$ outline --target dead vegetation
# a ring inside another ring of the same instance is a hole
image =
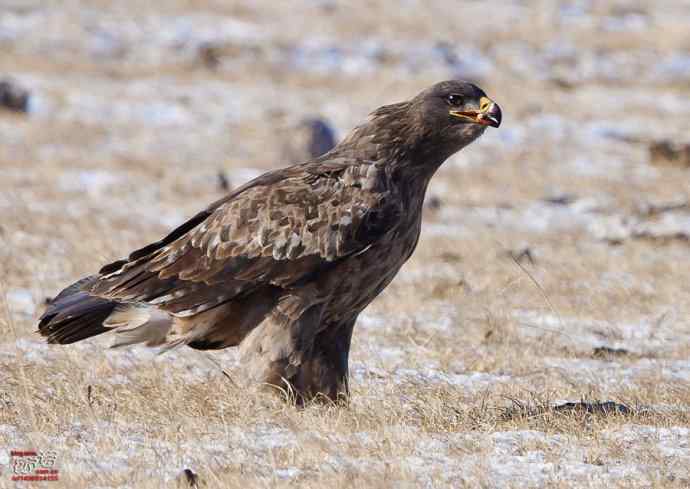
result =
[[[0,365],[0,447],[0,487],[10,487],[8,449],[56,449],[61,480],[50,487],[159,487],[178,483],[206,487],[538,487],[679,488],[690,486],[688,435],[690,426],[690,249],[687,238],[688,168],[682,162],[682,142],[690,130],[687,77],[681,54],[688,49],[686,8],[652,4],[576,7],[564,2],[504,2],[487,16],[485,3],[412,2],[393,8],[390,2],[342,3],[211,2],[174,0],[165,2],[99,2],[85,3],[15,2],[0,14],[0,70],[31,92],[31,112],[0,111]],[[158,357],[145,350],[105,350],[106,340],[61,348],[42,345],[33,332],[44,302],[65,284],[154,239],[246,179],[282,163],[287,128],[320,113],[340,136],[375,106],[401,99],[438,79],[466,75],[478,78],[505,110],[505,125],[447,163],[433,181],[419,249],[387,291],[368,309],[355,330],[351,362],[352,396],[348,406],[312,405],[296,410],[276,398],[238,389],[231,379],[242,374],[232,351],[207,354],[180,350]],[[664,147],[649,153],[651,141],[669,141]]]

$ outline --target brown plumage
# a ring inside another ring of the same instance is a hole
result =
[[[358,315],[390,282],[415,249],[420,233],[423,200],[429,180],[443,161],[481,135],[488,125],[499,127],[501,110],[476,86],[459,80],[438,83],[409,101],[381,107],[330,152],[310,161],[264,174],[217,201],[160,240],[130,254],[128,258],[104,266],[98,274],[83,279],[61,292],[40,319],[39,330],[52,343],[71,343],[112,329],[116,331],[116,345],[139,343],[166,348],[184,344],[197,349],[215,349],[239,346],[248,381],[284,387],[286,383],[303,399],[321,395],[333,400],[347,393],[348,355],[352,331]]]

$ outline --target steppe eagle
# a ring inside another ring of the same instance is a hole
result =
[[[309,161],[263,174],[203,210],[162,239],[140,249],[66,288],[54,299],[40,319],[39,331],[51,343],[68,344],[115,329],[115,345],[140,343],[166,348],[181,345],[203,350],[239,346],[242,365],[250,382],[293,388],[301,401],[321,395],[334,400],[348,393],[348,356],[353,328],[359,314],[389,284],[416,247],[420,233],[424,196],[431,177],[446,159],[478,138],[488,126],[499,127],[502,111],[478,86],[462,81],[446,81],[434,85],[407,101],[378,108],[328,153]]]

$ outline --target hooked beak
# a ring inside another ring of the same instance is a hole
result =
[[[480,110],[460,111],[450,111],[450,115],[471,121],[471,122],[496,128],[500,126],[502,117],[501,109],[497,104],[487,97],[482,97],[480,100]]]

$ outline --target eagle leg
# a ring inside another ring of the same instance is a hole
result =
[[[294,388],[303,400],[322,400],[339,403],[346,403],[349,397],[348,372],[348,360],[352,334],[356,318],[334,325],[330,325],[316,336],[310,354],[303,361],[293,381]]]
[[[240,362],[248,373],[247,380],[283,392],[297,404],[303,404],[312,400],[334,402],[343,402],[348,397],[348,384],[347,379],[349,349],[355,318],[338,324],[321,325],[321,314],[322,306],[313,306],[288,323],[275,315],[268,318],[253,330],[240,344]]]
[[[302,360],[310,349],[320,323],[322,306],[310,306],[293,295],[284,299],[255,327],[242,340],[239,346],[240,362],[247,375],[246,380],[250,384],[256,384],[292,394],[294,390],[292,380],[297,372]]]

